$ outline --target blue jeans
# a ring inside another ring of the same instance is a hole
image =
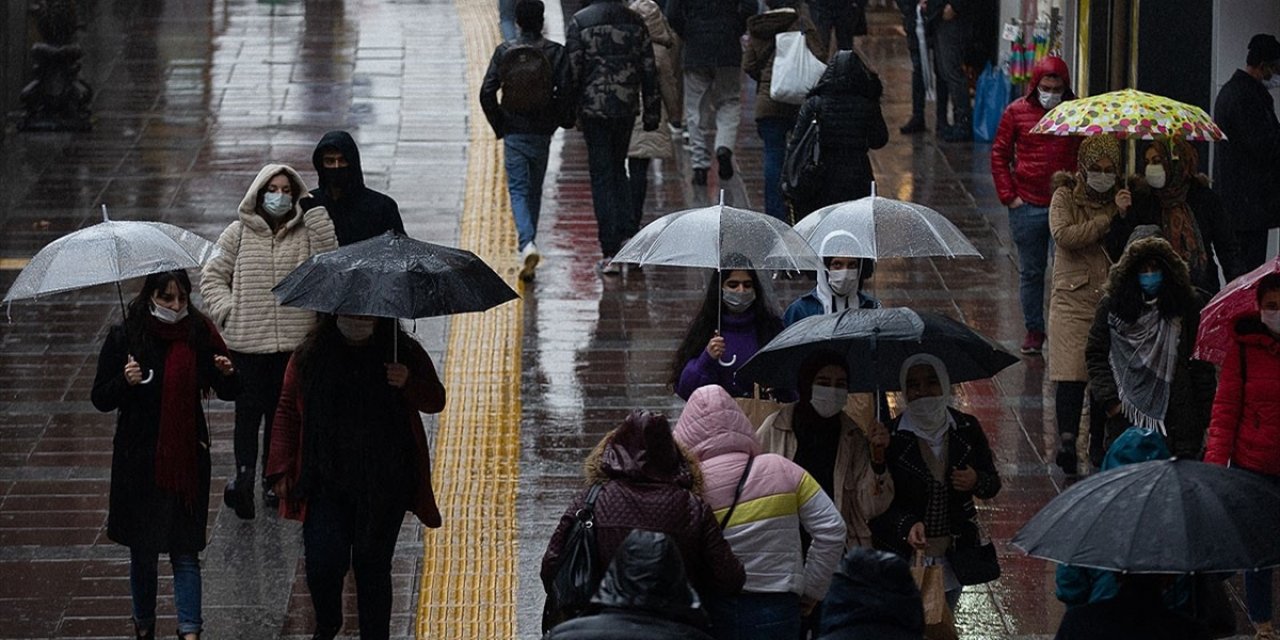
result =
[[[628,180],[626,166],[627,154],[634,121],[628,118],[606,119],[583,118],[580,123],[587,147],[589,172],[594,212],[598,225],[598,236],[602,254],[607,258],[614,256],[625,241],[637,232],[630,200],[631,187]]]
[[[787,220],[786,207],[780,185],[787,144],[787,136],[794,124],[794,120],[780,117],[765,117],[756,120],[758,136],[763,140],[763,160],[765,204],[765,213],[781,220]]]
[[[336,631],[343,625],[342,596],[344,579],[349,569],[354,569],[356,584],[358,620],[362,640],[381,640],[389,637],[392,602],[391,566],[397,539],[404,516],[403,508],[387,507],[380,513],[358,518],[356,506],[335,500],[323,493],[309,499],[303,529],[306,580],[313,604],[317,631]]]
[[[197,553],[169,553],[173,573],[173,587],[179,634],[202,633],[202,612],[201,603],[202,595],[201,572]],[[140,628],[154,627],[155,621],[159,554],[130,549],[130,586],[135,624]]]
[[[713,625],[713,635],[718,640],[754,640],[791,639],[800,637],[801,624],[799,595],[792,593],[754,593],[744,592],[734,596],[717,596],[708,598],[705,604]]]
[[[1044,280],[1049,254],[1052,249],[1052,240],[1049,228],[1047,207],[1025,204],[1009,211],[1009,221],[1011,233],[1019,254],[1020,298],[1026,331],[1045,332],[1044,306]]]
[[[518,248],[522,249],[535,240],[541,207],[542,188],[549,157],[550,135],[519,133],[509,133],[504,136],[504,160],[512,212],[518,235]]]
[[[518,28],[515,21],[517,0],[498,0],[498,4],[501,34],[504,40],[511,40],[516,38],[518,34]]]

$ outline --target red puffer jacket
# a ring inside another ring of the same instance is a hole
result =
[[[1046,208],[1051,201],[1053,192],[1052,177],[1058,171],[1074,171],[1077,164],[1077,152],[1082,137],[1033,134],[1028,133],[1048,111],[1040,105],[1037,87],[1044,76],[1054,75],[1062,78],[1066,86],[1065,99],[1073,99],[1068,68],[1060,58],[1051,56],[1043,59],[1034,67],[1029,93],[1009,105],[1002,116],[991,151],[991,170],[999,200],[1007,205],[1019,197],[1026,203]]]
[[[1222,465],[1229,464],[1266,475],[1280,476],[1280,341],[1261,324],[1257,312],[1237,319],[1235,327],[1237,349],[1229,351],[1220,373],[1209,430],[1205,461]]]

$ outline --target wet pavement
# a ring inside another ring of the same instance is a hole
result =
[[[104,202],[116,219],[160,219],[216,239],[261,164],[286,161],[314,180],[309,158],[315,141],[328,129],[349,128],[361,147],[367,182],[398,199],[410,235],[447,244],[510,242],[510,230],[463,228],[468,189],[494,175],[492,163],[479,162],[473,94],[479,50],[492,49],[491,4],[474,0],[405,2],[318,0],[295,2],[109,0],[92,6],[81,42],[90,53],[83,75],[97,89],[95,130],[88,134],[13,134],[1,141],[0,287],[7,289],[17,272],[10,267],[59,235],[95,221]],[[472,541],[451,539],[449,523],[470,524],[466,483],[442,495],[447,528],[427,533],[407,517],[396,554],[393,636],[487,637],[461,621],[473,607],[493,607],[513,619],[519,638],[536,637],[542,598],[537,566],[551,528],[578,486],[585,453],[633,407],[679,413],[681,402],[670,391],[671,356],[700,300],[708,274],[657,267],[603,280],[593,272],[597,249],[582,137],[562,131],[553,146],[539,239],[545,262],[512,319],[486,313],[480,323],[514,322],[518,343],[465,345],[470,350],[509,349],[519,366],[512,371],[461,353],[450,321],[419,321],[414,330],[443,369],[455,403],[465,393],[515,394],[517,447],[479,455],[510,456],[518,477],[511,514],[480,524],[510,533],[510,541],[479,552],[506,558],[512,588],[491,601],[432,602],[421,578],[441,579],[431,550],[462,548]],[[100,287],[12,306],[12,322],[0,325],[0,624],[0,637],[120,637],[128,633],[127,552],[104,537],[113,416],[96,412],[88,401],[98,347],[119,312],[114,287]],[[886,305],[907,305],[959,317],[1014,350],[1023,335],[1006,210],[995,200],[984,145],[940,145],[932,135],[898,136],[909,110],[909,64],[893,13],[872,13],[872,34],[859,44],[885,80],[890,145],[872,155],[880,194],[922,202],[944,213],[971,238],[986,259],[882,260],[872,286]],[[991,380],[962,386],[957,405],[981,419],[996,453],[1005,489],[981,507],[982,519],[999,545],[1005,575],[997,582],[966,591],[959,619],[965,638],[1049,637],[1061,614],[1047,563],[1020,557],[1006,545],[1019,526],[1064,485],[1046,463],[1046,442],[1052,441],[1042,361],[1033,357]],[[206,638],[303,637],[310,631],[310,607],[302,574],[299,526],[266,513],[247,523],[220,505],[221,487],[231,468],[231,406],[214,400],[208,406],[213,439],[214,479],[209,548],[204,554]],[[684,154],[675,161],[654,163],[645,217],[714,200],[718,184],[695,190],[688,182]],[[740,177],[725,185],[731,202],[762,204],[760,146],[746,101],[736,157]],[[459,473],[453,448],[438,451],[437,486],[456,486],[439,474]],[[803,282],[779,281],[773,295],[783,305],[809,288]],[[514,247],[480,253],[510,276]],[[161,598],[161,629],[172,622],[172,607]],[[353,602],[348,603],[347,635],[355,635]],[[548,16],[549,33],[561,34],[560,16]],[[468,585],[470,567],[449,578]]]

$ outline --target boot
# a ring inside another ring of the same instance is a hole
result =
[[[1061,441],[1059,451],[1056,457],[1056,463],[1066,476],[1074,476],[1078,475],[1078,459],[1075,438],[1075,434],[1071,433],[1061,434]]]
[[[254,485],[252,469],[248,467],[239,467],[236,476],[226,487],[224,491],[224,504],[233,509],[237,517],[246,520],[254,519],[256,515],[255,504],[253,498],[253,489]]]

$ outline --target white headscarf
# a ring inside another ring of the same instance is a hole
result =
[[[933,368],[939,380],[942,392],[940,397],[919,398],[905,407],[898,428],[915,434],[929,445],[935,456],[940,458],[947,431],[955,424],[948,410],[952,396],[948,372],[944,363],[936,356],[921,353],[911,355],[904,360],[900,370],[900,387],[905,392],[908,371],[914,366],[923,364]]]
[[[849,308],[859,308],[861,303],[857,290],[846,296],[836,295],[830,286],[826,268],[817,271],[817,283],[815,289],[816,296],[822,305],[824,314],[834,313]],[[820,246],[819,255],[824,255],[827,244],[836,237],[846,236],[858,242],[857,238],[850,232],[842,229],[830,232],[824,238]]]

